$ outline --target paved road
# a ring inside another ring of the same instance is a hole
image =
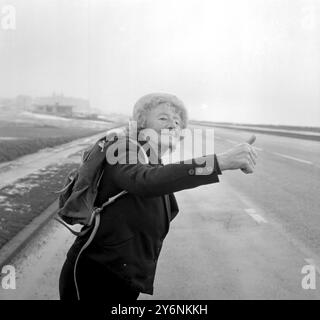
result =
[[[257,138],[256,145],[259,149],[259,162],[254,175],[246,175],[239,171],[223,173],[218,184],[204,186],[176,193],[181,212],[173,222],[160,256],[155,283],[155,292],[153,296],[141,294],[140,299],[320,299],[320,276],[319,272],[320,260],[320,217],[319,213],[320,203],[319,195],[320,185],[320,143],[304,140],[260,134],[256,134]],[[73,237],[53,220],[28,246],[12,263],[17,268],[17,289],[12,291],[0,289],[0,299],[58,299],[57,283],[60,269],[67,249],[73,241]],[[251,133],[217,128],[215,132],[215,152],[220,152],[249,137]],[[317,289],[302,289],[301,283],[304,276],[302,269],[307,264],[315,265]]]
[[[310,264],[314,265],[316,272],[316,280],[320,281],[320,211],[320,143],[312,141],[281,137],[263,134],[256,134],[256,146],[259,152],[259,161],[254,175],[246,175],[238,171],[223,172],[219,184],[199,187],[192,190],[187,190],[177,193],[181,213],[172,224],[159,264],[155,286],[156,290],[153,298],[145,295],[141,298],[150,299],[320,299],[320,289],[310,290],[302,289],[301,283],[305,274],[301,273],[303,266]],[[215,149],[217,153],[248,139],[250,133],[219,128],[215,130]]]

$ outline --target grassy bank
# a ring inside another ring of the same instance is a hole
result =
[[[97,129],[78,127],[59,127],[47,125],[33,125],[0,123],[0,163],[13,160],[24,155],[33,153],[45,148],[52,147],[69,142],[73,140],[95,134],[104,130],[100,129]]]
[[[59,166],[55,165],[49,166],[40,170],[37,172],[17,181],[13,185],[9,185],[0,190],[0,248],[12,238],[57,199],[57,195],[53,192],[62,188],[67,174],[72,169],[78,167],[78,163],[68,163]]]

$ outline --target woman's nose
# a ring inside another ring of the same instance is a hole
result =
[[[170,119],[168,122],[167,129],[171,129],[169,130],[174,129],[177,127],[176,121],[174,119]]]

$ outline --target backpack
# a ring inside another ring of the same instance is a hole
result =
[[[66,178],[63,188],[55,193],[59,194],[58,201],[58,210],[55,219],[69,229],[75,236],[83,236],[90,230],[93,225],[97,228],[100,220],[100,213],[104,207],[110,204],[123,195],[128,192],[125,190],[110,198],[99,207],[95,207],[95,203],[98,193],[99,184],[103,174],[106,163],[106,150],[115,140],[113,135],[108,135],[98,140],[89,150],[84,151],[82,157],[82,161],[79,168],[71,170]],[[69,225],[74,225],[78,224],[88,227],[79,232],[72,229]],[[143,148],[141,148],[143,154],[148,164],[148,158]],[[130,139],[131,142],[138,143]]]

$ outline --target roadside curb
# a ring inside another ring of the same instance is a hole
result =
[[[56,212],[58,208],[58,200],[51,204],[51,205],[35,218],[16,235],[3,246],[0,250],[0,268],[5,265],[9,263],[15,255],[25,247],[25,246],[49,220],[53,217]]]

